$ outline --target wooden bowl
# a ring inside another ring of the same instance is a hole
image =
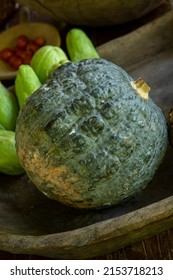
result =
[[[104,26],[109,25],[120,24],[131,21],[137,19],[159,7],[165,0],[159,0],[155,1],[151,0],[126,1],[116,0],[97,0],[93,1],[89,0],[68,0],[64,1],[58,0],[54,1],[46,0],[41,1],[35,0],[18,0],[22,5],[27,6],[32,10],[44,15],[55,18],[57,20],[61,21],[65,21],[71,24],[85,25],[92,26]]]
[[[12,47],[13,48],[16,44],[16,40],[18,36],[22,35],[26,35],[29,39],[33,40],[37,37],[39,36],[43,37],[46,41],[47,46],[48,45],[55,45],[60,46],[61,40],[58,30],[53,26],[51,24],[36,22],[29,22],[25,23],[21,23],[14,26],[4,31],[0,34],[0,40],[1,44],[0,47],[0,51],[4,48],[8,47]],[[0,79],[3,80],[11,79],[15,78],[17,71],[16,71],[7,63],[0,59]]]

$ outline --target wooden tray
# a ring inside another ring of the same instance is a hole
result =
[[[157,234],[173,227],[173,150],[169,145],[167,153],[163,162],[155,176],[146,189],[131,199],[120,205],[102,210],[88,210],[90,211],[72,209],[49,199],[42,195],[29,180],[26,175],[16,177],[6,176],[0,173],[0,249],[8,252],[20,254],[30,254],[43,256],[58,259],[89,259],[109,253],[153,235]],[[172,11],[129,34],[98,47],[101,56],[122,66],[135,78],[142,77],[152,88],[151,95],[155,101],[162,109],[166,117],[173,105],[173,13]]]

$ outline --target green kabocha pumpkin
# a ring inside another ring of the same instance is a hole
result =
[[[147,95],[147,85],[136,84],[130,76],[121,68],[112,63],[100,58],[88,59],[79,62],[70,62],[61,66],[52,73],[49,78],[26,102],[19,115],[16,130],[17,153],[20,160],[29,177],[33,181],[40,191],[50,198],[57,200],[67,205],[78,208],[100,208],[114,205],[131,196],[145,187],[151,180],[163,158],[167,147],[167,124],[160,108]]]

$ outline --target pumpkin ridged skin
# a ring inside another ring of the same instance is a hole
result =
[[[149,97],[148,101],[142,99],[132,87],[130,83],[132,79],[123,69],[108,61],[99,58],[84,60],[78,63],[68,63],[61,66],[52,73],[49,78],[32,96],[28,98],[19,116],[16,128],[16,139],[18,156],[29,177],[42,192],[50,198],[55,199],[67,205],[78,208],[100,208],[114,205],[136,193],[145,187],[153,177],[166,152],[167,144],[167,124],[160,108]]]

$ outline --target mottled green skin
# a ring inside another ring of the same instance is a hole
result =
[[[167,125],[164,117],[160,109],[150,98],[146,101],[142,99],[132,87],[130,83],[132,79],[123,69],[105,60],[99,58],[84,60],[78,63],[67,63],[53,72],[48,81],[29,98],[21,112],[18,121],[16,131],[17,151],[22,164],[31,179],[44,194],[51,198],[56,199],[70,206],[82,208],[99,208],[114,205],[145,187],[152,178],[163,158],[167,147]],[[65,166],[68,171],[61,174],[56,174],[57,168],[61,169]],[[41,165],[44,165],[43,171],[47,170],[46,176],[40,172]],[[51,170],[55,170],[55,172],[50,174]],[[63,185],[64,180],[67,184]]]

